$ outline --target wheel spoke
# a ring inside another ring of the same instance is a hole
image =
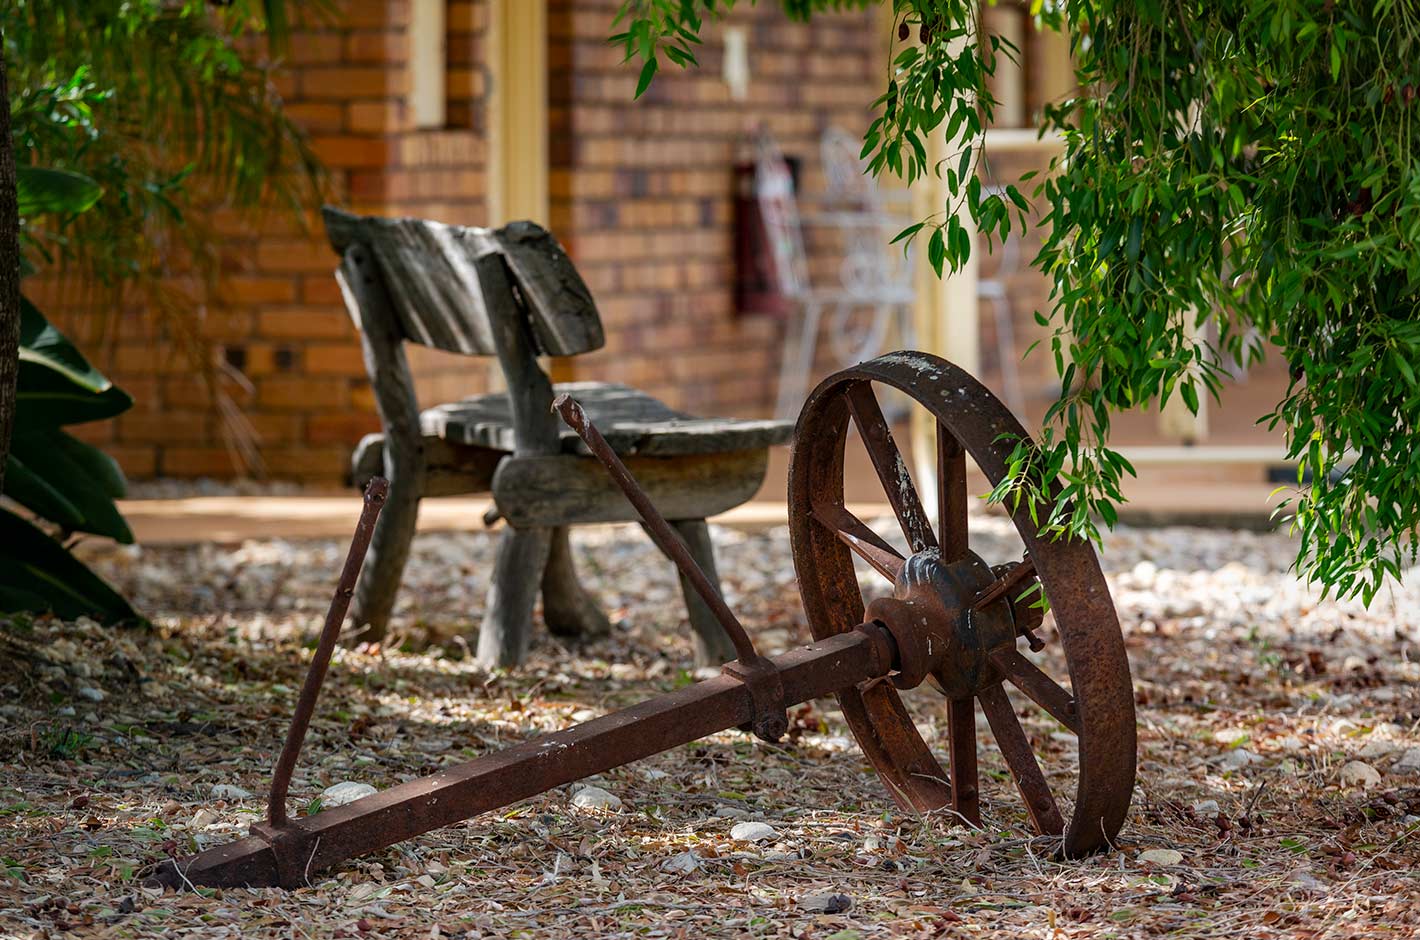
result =
[[[1064,822],[1052,793],[1035,757],[1028,739],[1017,718],[1004,689],[999,683],[978,691],[978,697],[994,736],[1016,783],[1037,831],[1044,835],[1060,835],[1064,830]]]
[[[993,654],[991,660],[1006,676],[1010,681],[1040,707],[1076,735],[1080,735],[1080,722],[1073,695],[1058,684],[1013,647]]]
[[[975,609],[979,609],[999,599],[1018,586],[1035,573],[1034,563],[1028,553],[1002,577],[993,582],[979,592],[969,605]]]
[[[943,563],[949,563],[965,558],[969,547],[967,514],[966,454],[954,435],[943,425],[937,425],[938,504],[938,535]]]
[[[981,825],[977,764],[977,746],[975,728],[975,702],[970,698],[949,700],[948,711],[949,752],[953,810],[967,822],[977,826]]]
[[[828,528],[851,550],[889,580],[895,582],[904,563],[902,556],[875,532],[845,508],[835,504],[814,505],[813,515],[816,520]]]
[[[850,411],[891,506],[913,553],[937,546],[936,540],[903,458],[895,443],[891,430],[867,381],[849,387],[847,394]]]

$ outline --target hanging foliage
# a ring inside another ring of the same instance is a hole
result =
[[[1097,537],[1096,519],[1112,525],[1129,463],[1109,446],[1112,417],[1125,410],[1162,405],[1176,395],[1195,413],[1204,395],[1219,396],[1225,372],[1277,354],[1293,376],[1283,398],[1261,420],[1282,430],[1299,478],[1280,505],[1299,537],[1297,569],[1337,593],[1370,599],[1420,553],[1420,314],[1420,154],[1413,129],[1420,112],[1420,10],[1405,0],[1340,3],[1329,0],[1033,0],[1037,26],[1070,34],[1079,93],[1045,108],[1043,131],[1061,135],[1064,151],[1039,178],[989,194],[976,181],[994,104],[987,81],[1012,47],[982,30],[980,5],[962,0],[882,0],[892,4],[894,34],[916,42],[898,54],[862,150],[872,173],[944,179],[950,203],[898,237],[927,240],[927,255],[940,274],[965,262],[978,234],[998,240],[1038,218],[1045,241],[1034,265],[1052,280],[1051,306],[1035,316],[1053,331],[1049,346],[1061,386],[1041,428],[1039,449],[1018,446],[1009,477],[991,496],[1006,501],[1061,485],[1043,529]],[[662,59],[689,66],[705,20],[725,14],[734,0],[626,0],[614,40],[642,62],[642,92]],[[783,0],[792,17],[878,5],[868,0]],[[927,159],[929,134],[959,143],[959,152],[936,164]],[[978,231],[969,233],[957,220],[963,206]]]

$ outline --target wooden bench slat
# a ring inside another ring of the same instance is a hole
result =
[[[661,456],[731,452],[786,443],[792,435],[793,425],[790,421],[699,418],[673,410],[655,398],[627,386],[613,383],[575,382],[555,385],[555,393],[568,393],[579,401],[617,453]],[[476,396],[427,409],[420,417],[424,434],[457,443],[513,451],[514,430],[507,397],[500,394]],[[569,453],[587,453],[585,446],[572,430],[564,427],[560,430],[562,449]]]

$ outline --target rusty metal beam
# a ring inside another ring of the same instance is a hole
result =
[[[172,886],[298,886],[307,882],[311,875],[342,860],[364,854],[566,784],[748,722],[753,715],[752,693],[745,683],[724,674],[563,731],[539,737],[342,806],[288,822],[278,841],[254,835],[183,860],[164,862],[154,877],[157,883]],[[891,641],[880,627],[868,625],[770,658],[782,682],[786,702],[795,705],[887,674],[893,665]]]

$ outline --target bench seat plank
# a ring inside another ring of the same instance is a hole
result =
[[[612,447],[621,455],[676,456],[736,452],[788,443],[794,431],[792,421],[698,418],[672,409],[652,396],[617,383],[575,382],[556,384],[554,393],[568,393],[578,400]],[[431,408],[420,414],[423,434],[453,443],[510,451],[514,450],[515,433],[507,396],[495,393],[475,396]],[[564,426],[560,432],[563,453],[587,454],[586,446],[574,432]]]

